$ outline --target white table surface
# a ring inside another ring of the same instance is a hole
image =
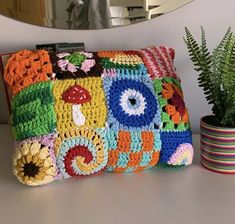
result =
[[[231,224],[235,223],[235,175],[224,175],[211,172],[203,168],[199,164],[199,135],[193,135],[196,155],[193,165],[187,168],[179,169],[164,169],[154,168],[140,173],[120,174],[104,173],[103,175],[79,179],[77,178],[54,182],[48,185],[40,187],[28,187],[19,183],[11,173],[12,141],[8,125],[0,125],[0,224],[37,224],[41,223],[50,224],[75,224],[92,224],[141,223],[145,224],[152,223],[166,224],[170,223],[181,224],[227,224]]]

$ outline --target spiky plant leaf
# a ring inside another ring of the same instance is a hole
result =
[[[189,55],[194,65],[195,70],[199,72],[199,86],[203,88],[206,98],[209,104],[213,104],[212,110],[218,122],[223,126],[235,126],[235,37],[231,30],[230,26],[225,35],[220,43],[214,50],[211,55],[207,47],[205,31],[201,26],[201,44],[199,45],[193,36],[188,28],[185,28],[186,36],[184,40],[188,49]]]
[[[235,111],[235,60],[235,36],[233,35],[229,41],[227,43],[224,48],[224,53],[221,58],[222,65],[221,68],[222,73],[221,80],[221,89],[223,90],[225,98],[224,100],[225,108],[224,113],[224,117],[222,121],[223,124],[230,123],[228,124],[232,125]]]

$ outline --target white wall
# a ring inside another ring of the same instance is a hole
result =
[[[44,28],[26,24],[12,20],[6,17],[0,16],[0,52],[6,52],[18,50],[24,48],[33,48],[35,44],[66,41],[77,42],[81,41],[85,42],[87,50],[110,49],[124,49],[145,47],[151,45],[167,45],[176,49],[176,59],[175,64],[182,81],[185,96],[185,100],[189,109],[193,131],[198,131],[200,117],[210,113],[210,108],[207,104],[201,89],[198,88],[197,81],[197,75],[193,70],[192,65],[188,57],[186,48],[182,38],[184,35],[184,27],[187,26],[199,37],[200,25],[203,25],[207,31],[208,42],[210,48],[215,47],[229,25],[235,25],[235,15],[234,11],[235,5],[235,0],[227,0],[222,2],[218,0],[194,0],[193,2],[168,14],[147,22],[126,27],[105,30],[91,31],[73,31]],[[4,94],[1,86],[0,95],[0,123],[7,122],[7,113],[6,104],[4,100]]]

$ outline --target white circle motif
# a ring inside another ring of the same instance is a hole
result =
[[[126,89],[121,96],[120,101],[120,105],[125,113],[126,113],[131,116],[132,115],[136,115],[141,116],[139,115],[144,114],[144,109],[145,111],[146,105],[145,98],[143,96],[140,92],[133,89]],[[139,104],[140,105],[136,108],[130,108],[130,105],[129,107],[128,103],[130,99],[133,99],[138,100]]]

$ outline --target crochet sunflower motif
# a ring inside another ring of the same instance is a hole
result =
[[[13,159],[13,171],[20,182],[32,186],[46,184],[54,180],[91,175],[104,171],[119,172],[127,172],[140,171],[157,165],[168,166],[185,166],[192,163],[193,156],[192,139],[188,113],[185,105],[180,81],[176,73],[173,62],[175,54],[173,49],[165,47],[152,47],[139,50],[86,52],[48,52],[44,50],[32,52],[24,50],[12,55],[7,64],[4,74],[4,78],[10,92],[11,100],[11,116],[12,132],[16,141]]]
[[[13,158],[13,171],[19,181],[25,184],[34,186],[39,185],[45,184],[53,181],[57,173],[55,164],[51,153],[49,148],[40,144],[40,142],[34,141],[27,141],[22,144],[16,147],[15,152]]]

